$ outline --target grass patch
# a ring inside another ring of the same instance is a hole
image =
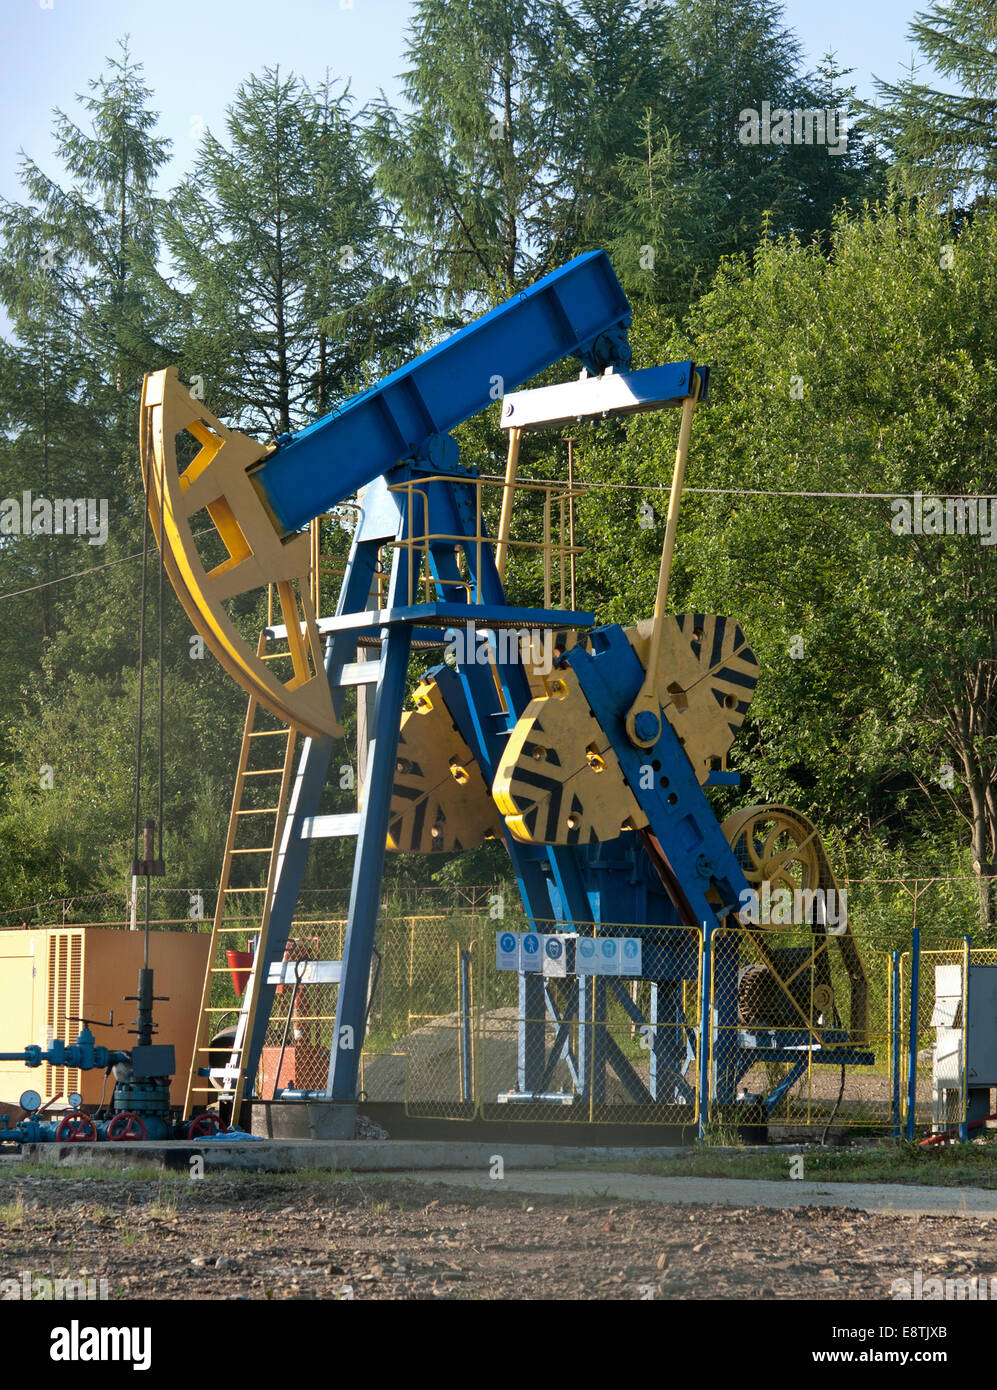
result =
[[[8,1203],[0,1204],[0,1226],[11,1227],[22,1225],[24,1216],[24,1204],[23,1197],[19,1196]]]
[[[151,1215],[164,1219],[175,1217],[179,1195],[188,1191],[192,1180],[182,1171],[166,1171],[158,1167],[137,1165],[120,1168],[108,1165],[64,1165],[41,1163],[23,1163],[4,1171],[0,1176],[0,1181],[14,1186],[26,1179],[59,1179],[69,1181],[91,1180],[106,1183],[153,1183],[156,1187],[156,1199],[149,1211]],[[397,1174],[382,1172],[356,1174],[347,1169],[308,1166],[296,1169],[269,1171],[218,1168],[206,1170],[196,1183],[241,1183],[263,1186],[285,1186],[298,1183],[331,1185],[362,1181],[365,1186],[397,1178]]]
[[[149,1218],[167,1221],[172,1221],[178,1215],[178,1200],[176,1191],[164,1193],[161,1188],[155,1201],[150,1204],[147,1213]]]
[[[162,1182],[164,1178],[164,1169],[150,1165],[135,1165],[124,1167],[100,1164],[72,1165],[62,1165],[50,1163],[22,1162],[0,1170],[0,1182],[16,1183],[26,1178],[63,1178],[71,1180],[86,1179],[113,1183],[124,1181],[149,1181]]]
[[[312,1183],[335,1184],[362,1180],[366,1183],[380,1178],[381,1174],[363,1174],[358,1176],[350,1170],[309,1166],[291,1170],[261,1171],[232,1169],[207,1171],[204,1179],[282,1186],[292,1183]]]
[[[586,1170],[612,1171],[657,1176],[675,1176],[791,1180],[791,1173],[799,1170],[798,1157],[802,1157],[802,1178],[806,1181],[831,1182],[864,1182],[997,1189],[997,1143],[991,1140],[985,1143],[926,1149],[907,1143],[828,1150],[811,1150],[801,1146],[800,1151],[744,1154],[695,1151],[673,1158],[633,1158],[580,1165]]]

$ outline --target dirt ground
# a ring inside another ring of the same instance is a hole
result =
[[[947,1277],[997,1273],[993,1225],[966,1218],[872,1214],[839,1208],[786,1210],[626,1203],[596,1198],[525,1197],[499,1188],[481,1192],[417,1184],[396,1178],[139,1180],[9,1176],[0,1183],[2,1278],[32,1276],[107,1278],[109,1298],[169,1300],[246,1299],[620,1299],[889,1299],[891,1281],[917,1271]]]

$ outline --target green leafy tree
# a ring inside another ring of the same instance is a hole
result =
[[[713,364],[712,403],[697,413],[688,486],[722,490],[721,494],[689,492],[684,509],[670,603],[675,608],[731,613],[741,621],[760,658],[762,674],[737,757],[755,800],[788,800],[857,845],[882,837],[919,870],[947,871],[956,854],[978,874],[981,930],[993,934],[992,876],[997,872],[997,636],[991,512],[957,513],[945,533],[903,526],[903,497],[975,497],[992,493],[997,232],[993,219],[980,217],[959,236],[929,212],[898,215],[882,210],[837,225],[829,255],[791,238],[765,242],[754,258],[729,262],[681,335],[637,343],[656,360],[689,356]],[[607,616],[629,620],[649,613],[663,525],[666,480],[674,443],[674,420],[654,415],[628,424],[626,444],[596,435],[585,453],[587,477],[637,484],[647,491],[590,494],[585,504],[598,541],[584,579]]]

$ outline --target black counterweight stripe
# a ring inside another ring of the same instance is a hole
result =
[[[563,788],[563,781],[545,776],[529,768],[517,766],[511,780],[511,786],[522,784],[544,791],[561,793]]]
[[[556,798],[552,796],[549,802],[545,842],[550,843],[554,842],[556,838],[561,802],[561,797],[559,793]]]
[[[710,668],[716,667],[722,658],[723,644],[726,629],[726,619],[718,616],[715,620],[711,658],[709,664]]]
[[[711,673],[711,678],[716,681],[726,681],[753,690],[757,684],[757,675],[739,671],[734,668],[726,667]]]
[[[422,837],[427,801],[424,799],[416,805],[414,814],[411,841],[412,846],[420,845]]]

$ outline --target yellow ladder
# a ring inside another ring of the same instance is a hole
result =
[[[256,963],[265,960],[274,879],[293,774],[296,732],[289,726],[272,727],[275,719],[251,696],[247,707],[213,923],[210,946],[184,1108],[184,1119],[220,1100],[232,1101],[232,1122],[236,1124],[247,1081],[241,1062],[246,1039],[251,1035],[264,972],[256,969]],[[216,977],[230,974],[225,952],[241,937],[251,934],[257,937],[254,960],[245,989],[235,1006],[214,1004]],[[211,1047],[211,1040],[224,1016],[234,1019],[235,1037],[227,1065],[212,1067],[210,1054],[224,1049]],[[248,913],[238,925],[225,919],[229,898],[250,895],[263,896],[262,908],[252,914],[254,925],[247,927]],[[254,885],[232,884],[233,867],[242,861],[265,868],[265,881]],[[265,843],[242,844],[239,837],[244,824],[261,822],[271,831]],[[264,661],[289,660],[290,650],[268,652],[268,629],[260,633],[257,655]],[[266,751],[276,747],[276,754],[264,753],[264,767],[252,766],[257,745]]]

